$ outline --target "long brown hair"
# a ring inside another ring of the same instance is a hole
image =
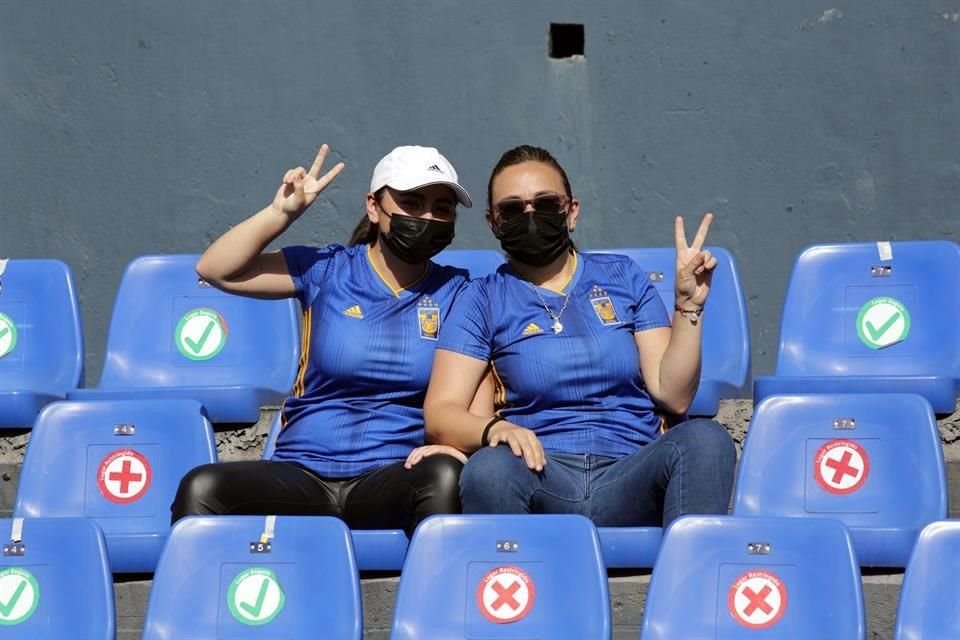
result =
[[[348,246],[356,246],[361,244],[365,244],[369,245],[374,243],[378,236],[379,230],[378,226],[371,222],[365,211],[363,216],[353,231],[348,242]],[[377,203],[381,201],[383,189],[382,188],[373,194]]]

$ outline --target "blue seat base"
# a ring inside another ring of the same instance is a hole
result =
[[[105,539],[109,557],[110,568],[113,573],[154,573],[167,536],[167,532],[162,533],[148,533],[126,534],[119,533],[105,534]]]
[[[370,571],[400,571],[403,566],[409,541],[405,533],[401,530],[351,530],[351,534],[359,570]]]
[[[211,386],[205,387],[110,388],[80,389],[68,392],[67,399],[87,401],[92,400],[102,400],[191,399],[203,404],[211,421],[223,423],[252,423],[259,420],[261,406],[279,406],[287,394],[270,389],[239,386]]]
[[[662,537],[662,529],[658,527],[599,527],[598,531],[603,556],[607,568],[653,568],[658,554]]]
[[[847,526],[854,541],[854,546],[860,567],[895,568],[906,568],[917,539],[922,528],[875,528]]]
[[[52,402],[63,399],[63,396],[28,390],[0,390],[0,426],[5,428],[18,427],[32,428],[36,418],[42,408]]]
[[[935,376],[825,376],[821,377],[805,376],[768,376],[755,378],[753,398],[755,406],[771,395],[842,393],[911,393],[921,395],[929,401],[936,413],[941,414],[953,413],[956,408],[957,382],[952,378]]]

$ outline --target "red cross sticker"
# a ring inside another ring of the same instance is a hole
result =
[[[728,608],[731,615],[742,626],[752,629],[763,629],[771,627],[777,623],[785,613],[787,605],[787,589],[777,575],[764,570],[750,570],[736,579],[728,592]]]
[[[832,494],[841,495],[853,493],[862,487],[868,475],[870,467],[869,457],[865,449],[855,441],[843,439],[836,439],[828,442],[818,449],[814,457],[813,466],[814,477],[818,484],[826,491]]]
[[[490,621],[499,624],[516,622],[527,616],[531,610],[535,599],[535,590],[533,580],[522,570],[513,566],[501,566],[490,571],[481,580],[477,589],[477,600],[480,611]]]
[[[97,482],[99,490],[107,500],[119,504],[126,504],[131,503],[141,498],[149,488],[152,478],[152,471],[148,459],[138,452],[131,449],[121,449],[108,454],[100,464],[97,474]]]

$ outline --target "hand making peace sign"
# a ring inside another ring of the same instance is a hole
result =
[[[320,178],[320,172],[329,149],[327,145],[323,143],[309,171],[299,167],[287,171],[273,201],[273,206],[276,210],[294,218],[298,217],[315,201],[318,196],[336,177],[343,169],[345,165],[341,161]]]
[[[702,308],[709,294],[713,271],[718,262],[709,251],[702,251],[709,227],[714,217],[712,213],[706,213],[691,245],[687,245],[683,216],[677,216],[675,222],[676,251],[677,255],[677,272],[675,286],[676,304],[687,311]]]

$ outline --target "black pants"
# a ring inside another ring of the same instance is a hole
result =
[[[190,471],[181,481],[172,508],[172,523],[187,515],[325,515],[338,516],[352,529],[404,529],[409,536],[419,523],[430,515],[460,513],[459,478],[463,465],[450,455],[435,455],[424,458],[411,469],[405,469],[403,462],[393,463],[353,478],[339,479],[323,478],[292,462],[276,461],[245,461],[202,465]]]

